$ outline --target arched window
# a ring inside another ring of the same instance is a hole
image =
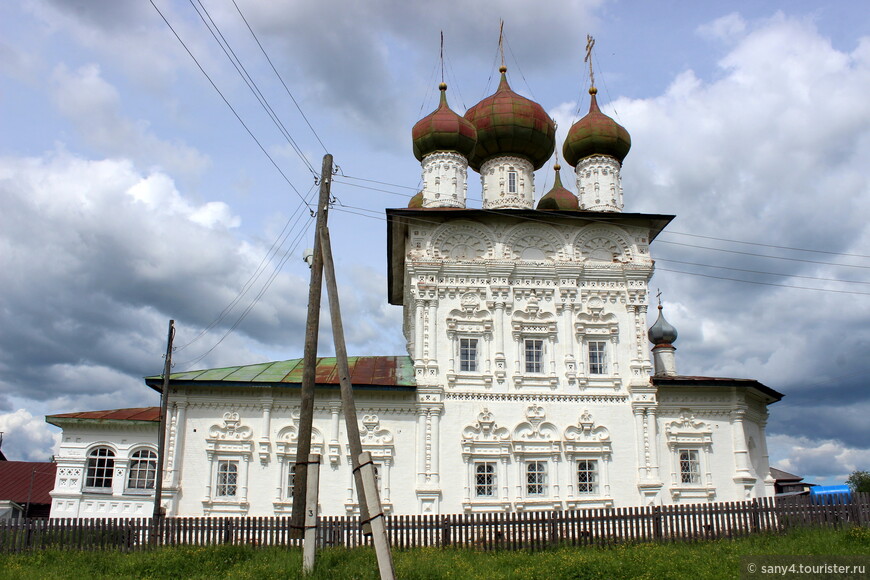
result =
[[[115,452],[110,449],[105,447],[99,447],[94,449],[89,453],[87,463],[85,487],[91,490],[102,491],[111,491],[113,477]]]
[[[134,451],[131,455],[128,473],[127,486],[128,490],[138,491],[153,490],[155,486],[157,460],[157,456],[155,452],[149,449],[141,449]]]

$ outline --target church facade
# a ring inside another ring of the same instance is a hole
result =
[[[593,87],[589,113],[572,127],[562,148],[564,161],[573,167],[576,195],[563,186],[557,162],[554,187],[535,203],[534,172],[550,160],[555,148],[555,125],[541,106],[511,91],[504,68],[498,90],[460,116],[449,109],[443,83],[439,108],[413,126],[413,146],[423,171],[423,189],[405,209],[388,209],[388,301],[403,308],[408,355],[357,357],[350,361],[363,448],[373,455],[384,510],[396,514],[554,510],[739,500],[773,494],[765,436],[768,407],[782,395],[754,380],[678,375],[675,358],[676,331],[662,316],[648,329],[649,285],[654,269],[650,246],[673,216],[624,212],[620,171],[631,144],[627,131],[599,110]],[[291,508],[297,438],[301,360],[172,374],[168,398],[164,501],[169,516],[287,515]],[[152,513],[158,423],[154,409],[54,415],[46,420],[63,428],[51,517],[141,517]],[[318,360],[312,452],[321,454],[320,510],[324,515],[358,514],[333,358]],[[482,207],[467,206],[468,168],[482,176]],[[159,391],[160,377],[149,377],[145,383]]]

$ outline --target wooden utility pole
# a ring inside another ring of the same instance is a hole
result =
[[[362,451],[358,420],[350,376],[343,326],[328,227],[324,227],[320,233],[324,267],[336,358],[343,414],[345,419],[348,440],[361,517],[366,533],[370,532],[370,527],[366,525],[370,519],[365,489],[359,469],[359,457]]]
[[[320,240],[320,231],[325,227],[327,222],[333,162],[333,156],[327,153],[323,159],[317,208],[313,260],[311,268],[306,329],[303,360],[303,374],[301,388],[300,419],[297,442],[297,451],[295,467],[295,481],[291,519],[291,537],[302,538],[304,529],[304,520],[307,486],[307,466],[312,430],[314,403],[314,395],[320,310],[322,289],[323,258]]]
[[[163,476],[165,457],[166,418],[168,405],[172,350],[175,331],[174,320],[169,320],[169,326],[163,374],[163,383],[161,393],[161,402],[159,418],[157,461],[157,467],[155,477],[155,488],[152,527],[152,541],[157,542],[157,526],[165,514],[162,505]]]

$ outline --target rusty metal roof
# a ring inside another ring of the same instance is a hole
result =
[[[170,382],[175,385],[223,385],[264,387],[269,386],[279,386],[288,387],[301,385],[303,370],[303,359],[291,359],[291,360],[232,367],[191,371],[170,374]],[[350,377],[353,387],[370,388],[376,387],[409,390],[416,388],[413,365],[409,356],[361,356],[348,358]],[[317,358],[315,383],[321,386],[331,386],[339,384],[336,358],[332,357]],[[145,377],[146,384],[159,391],[162,387],[162,378],[158,376]]]
[[[773,389],[753,379],[745,379],[721,377],[689,376],[651,376],[651,383],[657,386],[692,387],[726,387],[753,388],[770,397],[776,402],[782,399],[784,395]]]
[[[131,408],[110,410],[78,412],[50,415],[46,416],[46,422],[57,425],[56,420],[118,421],[134,421],[155,422],[159,420],[160,407],[147,407],[143,408]]]
[[[2,461],[0,465],[0,500],[9,500],[23,505],[29,502],[33,504],[50,504],[52,500],[49,493],[54,487],[57,464],[44,462]]]

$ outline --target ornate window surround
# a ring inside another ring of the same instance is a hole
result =
[[[512,450],[517,468],[517,479],[515,508],[519,510],[534,509],[562,509],[560,494],[560,466],[562,454],[562,442],[557,428],[546,420],[546,413],[543,407],[533,403],[526,408],[526,421],[522,422],[514,429],[512,439]],[[527,483],[528,465],[534,462],[542,462],[546,464],[545,487],[543,494],[529,494]]]
[[[509,511],[511,504],[508,497],[508,473],[507,464],[511,454],[510,432],[507,428],[497,425],[490,410],[484,408],[478,415],[476,422],[463,430],[461,443],[463,459],[466,466],[466,480],[462,505],[465,512],[498,510]],[[496,489],[493,497],[477,497],[475,491],[476,478],[475,465],[482,462],[495,463],[496,469],[495,473]]]
[[[514,310],[511,323],[515,352],[514,384],[517,389],[525,387],[548,387],[554,390],[558,387],[558,378],[556,374],[555,346],[558,336],[556,318],[552,312],[541,312],[537,297],[533,295],[529,299],[525,310]],[[543,341],[543,368],[541,373],[526,373],[525,344],[526,339],[537,339]]]
[[[382,427],[378,415],[374,413],[365,413],[359,427],[362,446],[362,451],[370,453],[377,470],[380,500],[384,513],[388,514],[392,512],[393,506],[391,499],[391,469],[393,465],[395,456],[394,437],[390,429]],[[359,507],[352,470],[349,468],[349,476],[348,495],[345,501],[345,509],[348,514],[359,514]],[[350,446],[346,445],[346,452],[347,466],[352,466]]]
[[[279,430],[276,439],[276,457],[278,465],[275,495],[273,499],[273,508],[276,514],[291,513],[292,509],[293,498],[288,496],[289,465],[296,463],[298,442],[298,427],[294,423]],[[323,455],[324,447],[324,439],[320,431],[312,426],[312,431],[310,453]],[[298,418],[298,412],[291,415],[294,421]]]
[[[252,438],[253,432],[251,428],[241,424],[239,413],[234,411],[224,412],[222,424],[215,424],[210,427],[206,443],[206,454],[210,464],[208,481],[205,496],[202,500],[204,515],[229,513],[245,515],[249,508],[248,495],[248,473],[255,449],[255,444]],[[238,467],[236,496],[230,498],[216,496],[218,461],[238,461]]]
[[[492,371],[492,358],[493,318],[489,311],[481,309],[481,300],[476,292],[469,292],[460,297],[461,307],[450,311],[446,319],[447,336],[451,344],[451,353],[448,370],[446,376],[448,387],[455,388],[458,381],[465,386],[480,386],[491,387],[493,378]],[[460,339],[477,339],[477,371],[461,371],[459,362],[460,356]]]
[[[613,313],[603,313],[603,300],[597,297],[592,297],[587,302],[586,307],[588,311],[577,315],[574,326],[576,343],[580,345],[581,353],[577,379],[581,389],[592,387],[611,388],[618,391],[623,385],[619,375],[618,356],[616,356],[619,339],[618,317]],[[588,346],[589,342],[606,342],[606,374],[593,374],[589,373]]]
[[[675,502],[685,499],[693,500],[702,499],[712,501],[716,495],[716,490],[713,484],[710,468],[712,461],[712,430],[709,424],[696,419],[689,409],[682,409],[679,419],[670,421],[665,424],[665,435],[671,458],[671,480],[670,491],[672,498]],[[701,481],[696,484],[691,484],[682,483],[680,471],[680,454],[681,450],[694,450],[698,451]]]
[[[567,493],[568,497],[567,504],[568,509],[573,509],[597,507],[613,507],[613,499],[611,495],[609,470],[612,459],[612,451],[610,435],[607,427],[596,425],[588,410],[584,410],[576,425],[572,425],[564,430],[564,446],[566,459],[571,466],[571,480]],[[579,493],[577,486],[576,464],[581,460],[593,460],[597,461],[599,479],[597,493]]]

